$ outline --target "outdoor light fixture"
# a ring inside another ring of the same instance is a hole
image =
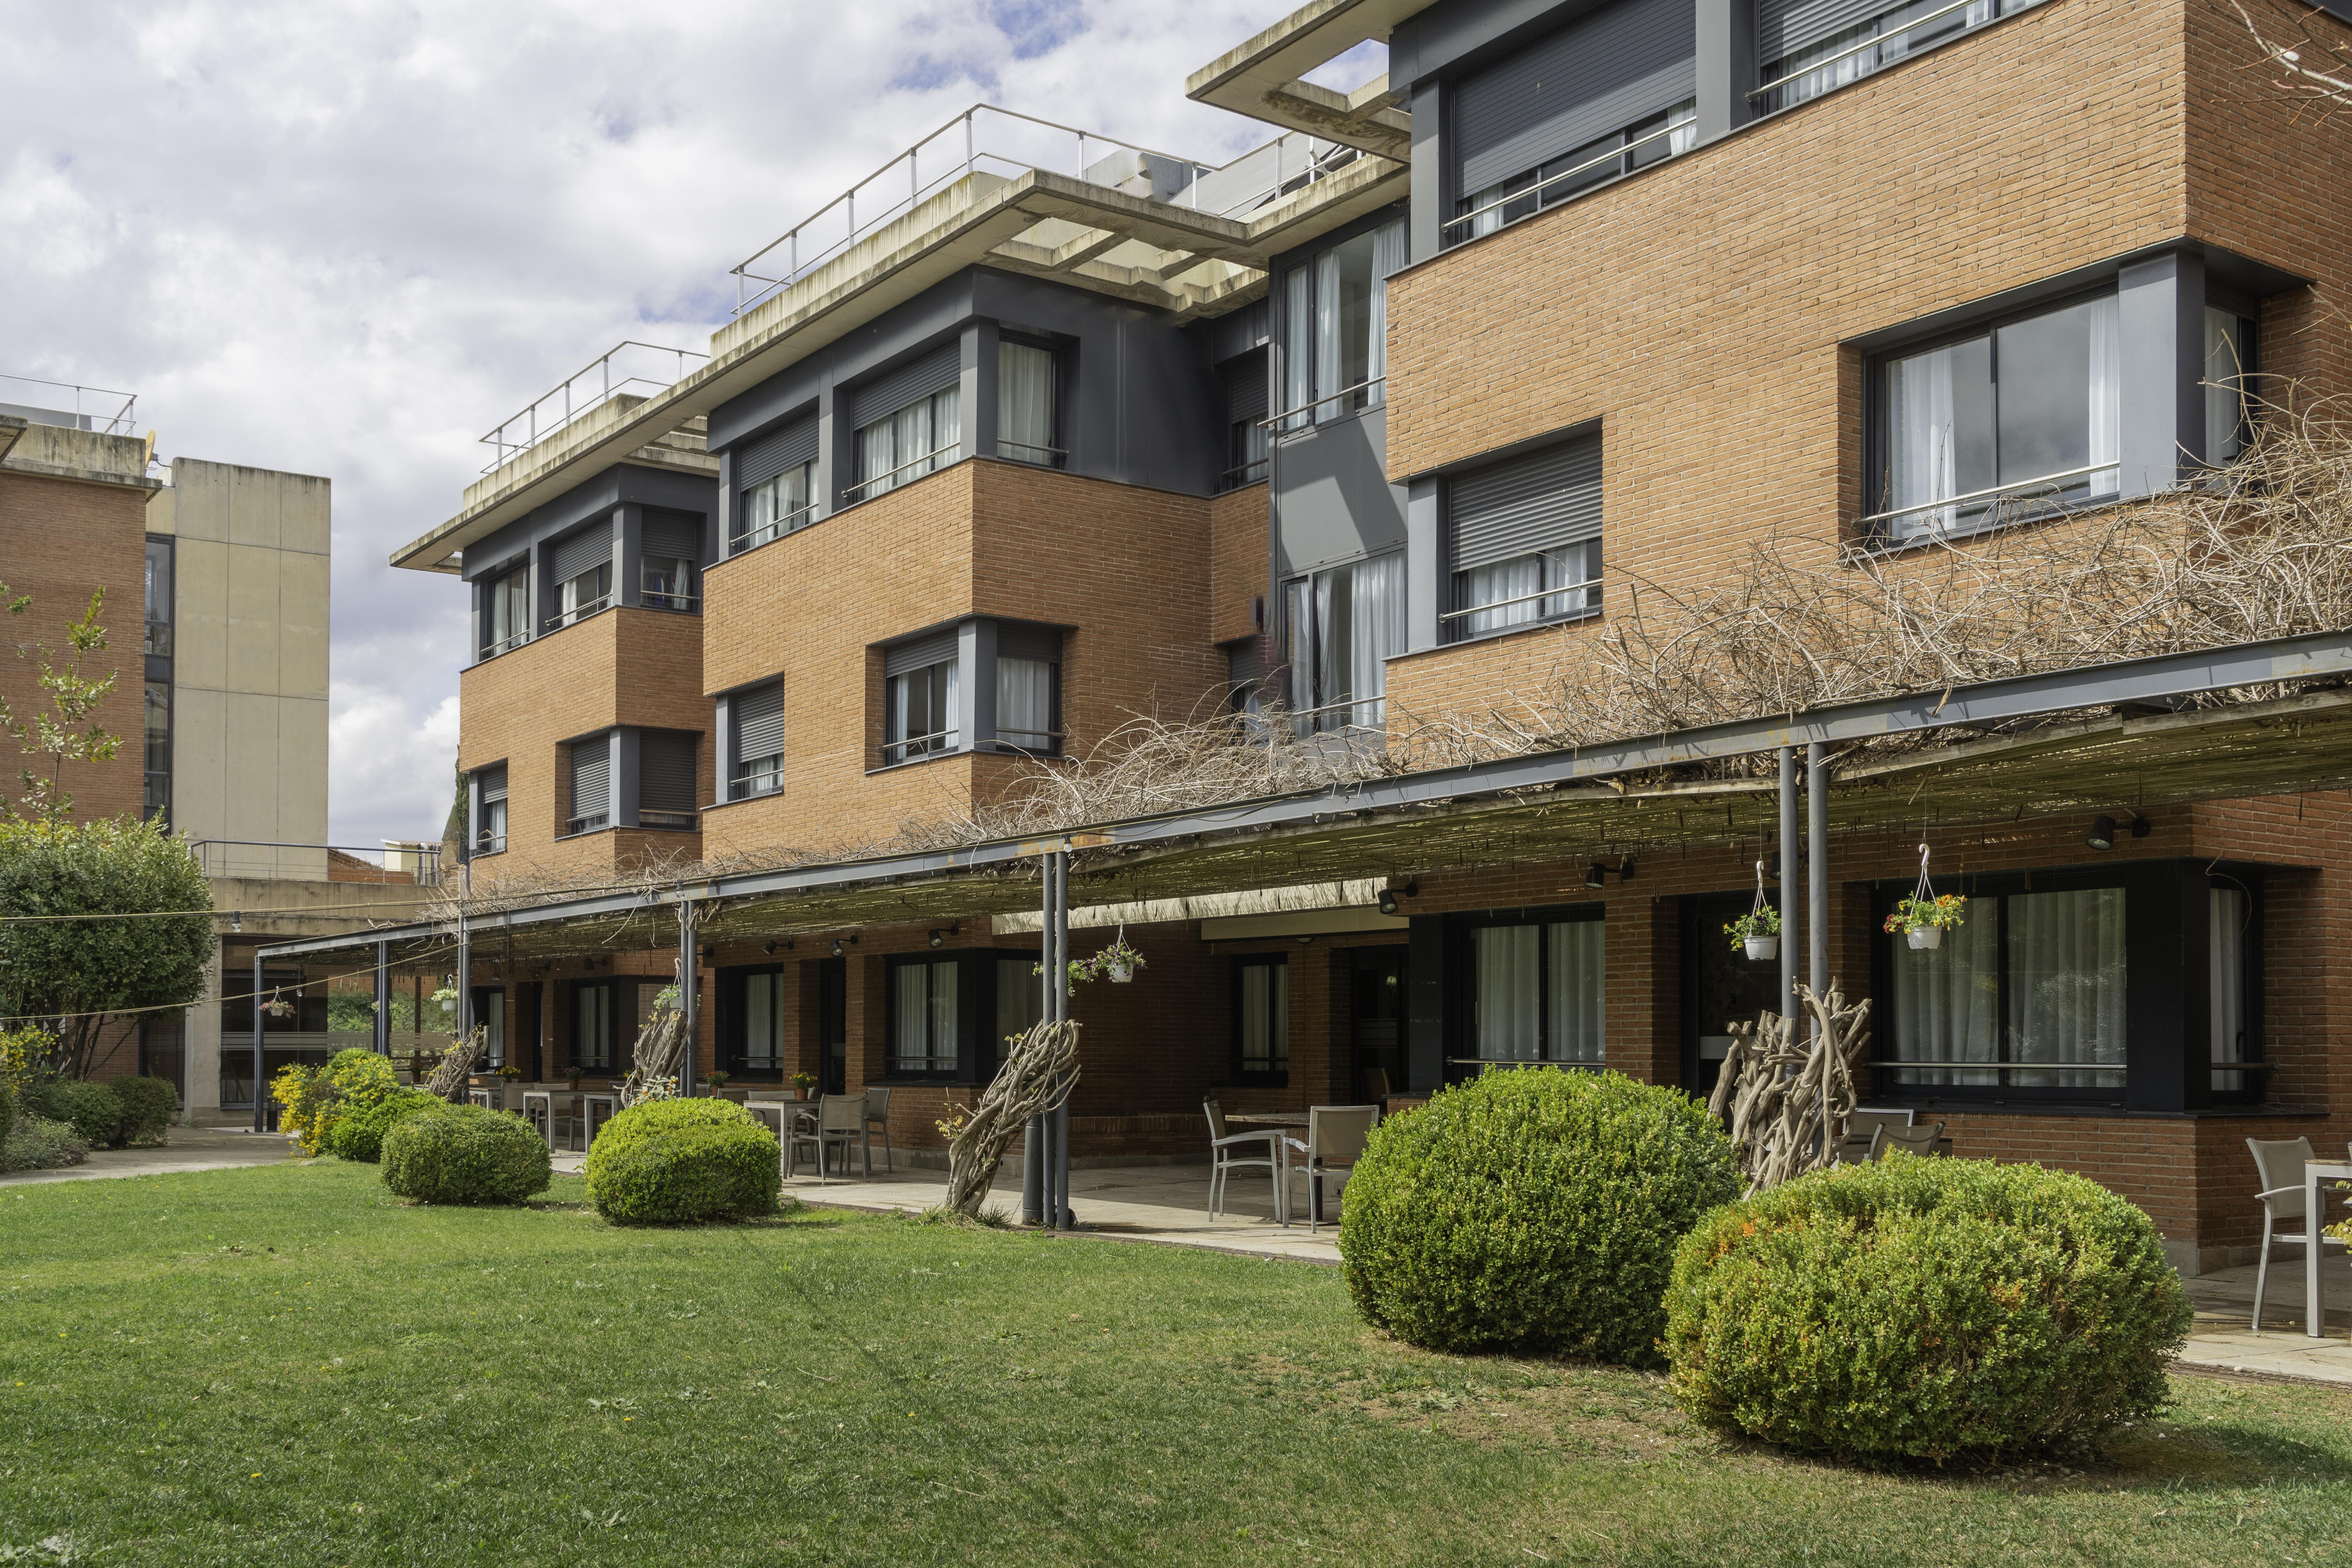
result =
[[[763,943],[762,951],[764,954],[772,956],[776,950],[778,944],[772,939]]]
[[[2116,836],[2116,822],[2110,816],[2102,815],[2095,817],[2086,839],[2087,846],[2095,851],[2105,851],[2112,849]]]
[[[836,939],[831,943],[830,954],[836,959],[845,956],[845,945],[842,941]]]
[[[1619,873],[1620,881],[1630,881],[1634,879],[1636,870],[1634,859],[1629,856],[1622,860]]]
[[[1605,886],[1607,874],[1604,866],[1599,861],[1591,862],[1583,884],[1590,889],[1601,889]]]
[[[1393,916],[1397,913],[1399,905],[1398,895],[1394,890],[1383,889],[1378,899],[1378,909],[1380,913],[1385,916]]]
[[[2131,837],[2137,838],[2147,837],[2152,830],[2152,821],[2143,816],[2136,816],[2130,829]]]
[[[939,929],[932,929],[928,933],[929,945],[933,949],[938,949],[943,947],[946,933]]]

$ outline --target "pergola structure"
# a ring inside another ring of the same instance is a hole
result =
[[[469,959],[488,946],[508,960],[547,959],[674,945],[688,975],[700,942],[968,920],[1043,908],[1046,952],[1067,955],[1069,910],[1351,879],[1389,878],[1580,857],[1604,847],[1654,847],[1767,840],[1779,828],[1783,998],[1797,981],[1800,952],[1816,990],[1827,982],[1828,840],[1834,834],[2001,823],[2057,812],[2305,793],[2352,786],[2352,632],[2336,632],[2014,678],[1441,769],[950,848],[687,877],[621,889],[526,900],[478,900],[441,919],[267,946],[256,953],[256,994],[263,962],[372,952],[380,978],[394,963],[449,952],[458,973],[459,1031],[469,1029]],[[1066,1183],[1066,1128],[1031,1140],[1025,1207],[1034,1221],[1057,1183],[1035,1163],[1047,1147]],[[1059,963],[1046,963],[1045,1017],[1066,1016]],[[1801,792],[1809,816],[1801,909],[1796,807]],[[263,1044],[257,1009],[253,1045],[257,1082]],[[695,1092],[690,1052],[677,1089]],[[691,1028],[696,986],[680,988]]]

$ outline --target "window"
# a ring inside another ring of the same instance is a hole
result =
[[[1286,275],[1285,285],[1286,430],[1336,418],[1381,402],[1385,372],[1385,279],[1406,265],[1407,225],[1399,219],[1336,245]]]
[[[2204,390],[2206,461],[2219,467],[2237,460],[2252,439],[2252,407],[2246,378],[2254,371],[2254,321],[2231,310],[2208,304],[2205,313]]]
[[[1696,146],[1696,16],[1688,0],[1619,0],[1591,9],[1574,22],[1448,84],[1440,142],[1452,206],[1439,242],[1449,247],[1492,231],[1600,184]]]
[[[1963,925],[1947,931],[1936,949],[1915,950],[1899,938],[1893,942],[1892,1005],[1894,1059],[1905,1062],[2048,1064],[2035,1067],[1904,1068],[1888,1073],[1893,1084],[2105,1091],[2104,1098],[2119,1099],[2125,1083],[2126,1028],[2126,892],[2121,886],[1972,896]]]
[[[1059,702],[1061,635],[1058,630],[1005,623],[995,627],[996,744],[1039,755],[1057,752],[1062,741]]]
[[[484,585],[483,642],[479,657],[488,659],[530,640],[531,620],[529,603],[530,574],[527,565],[504,574]]]
[[[1227,466],[1221,477],[1220,490],[1234,489],[1267,479],[1268,434],[1264,422],[1270,412],[1267,379],[1269,374],[1266,352],[1262,347],[1220,366],[1219,373],[1225,398],[1228,435],[1226,457]]]
[[[172,684],[167,680],[144,681],[143,788],[142,816],[151,821],[161,816],[168,825],[171,798],[172,769]]]
[[[1582,916],[1574,919],[1480,925],[1471,930],[1471,1062],[1540,1062],[1597,1067],[1605,1060],[1605,925],[1600,918]]]
[[[702,518],[693,514],[648,510],[643,517],[640,533],[640,603],[647,607],[689,612],[698,608],[696,576],[701,548]]]
[[[852,488],[859,499],[872,499],[951,464],[960,457],[960,387],[951,386],[917,401],[882,419],[857,429],[859,484]]]
[[[1440,620],[1455,640],[1554,618],[1598,611],[1601,604],[1602,473],[1601,438],[1595,434],[1461,475],[1448,482],[1446,497],[1453,607]]]
[[[647,730],[638,731],[638,824],[640,827],[692,830],[698,823],[697,755],[698,737],[691,733]]]
[[[959,960],[903,959],[894,961],[891,976],[890,1071],[895,1075],[950,1075],[956,1069],[959,1040]]]
[[[806,526],[816,520],[816,460],[819,435],[818,415],[812,408],[739,448],[735,456],[740,505],[728,552],[733,553],[760,545]]]
[[[2113,497],[2119,492],[2120,361],[2117,300],[2112,293],[2002,321],[1931,347],[1887,356],[1878,363],[1877,410],[1878,472],[1871,488],[1881,508],[1867,520],[1896,542],[1986,525],[2019,507]]]
[[[956,750],[961,743],[959,717],[960,672],[958,630],[950,627],[885,650],[886,742],[883,760],[886,766]]]
[[[1043,1018],[1043,977],[1035,973],[1039,961],[1035,955],[995,958],[994,1037],[998,1059]]]
[[[730,721],[735,726],[732,771],[729,792],[730,799],[743,799],[776,793],[781,789],[783,732],[782,685],[775,683],[736,693],[730,700]]]
[[[506,993],[503,987],[478,987],[473,990],[471,1001],[473,1024],[483,1030],[485,1044],[479,1065],[483,1070],[493,1071],[507,1065],[505,1032]]]
[[[610,1073],[615,1067],[615,981],[608,980],[575,982],[572,987],[572,1063],[588,1070]]]
[[[2261,1060],[2258,1018],[2254,1005],[2260,994],[2257,965],[2261,944],[2259,905],[2249,887],[2236,879],[2215,879],[2208,890],[2210,1029],[2212,1063],[2248,1063]],[[2211,1073],[2211,1089],[2223,1098],[2259,1098],[2256,1075],[2216,1066]]]
[[[571,804],[566,832],[573,835],[604,830],[611,821],[611,739],[607,733],[573,742],[569,748]]]
[[[791,1004],[787,973],[779,967],[724,972],[720,983],[723,1011],[732,1016],[721,1023],[727,1038],[724,1067],[730,1073],[772,1079],[780,1078],[782,1072],[784,1020]]]
[[[1757,21],[1761,87],[1749,99],[1759,112],[1770,112],[1805,102],[1904,59],[1967,29],[2023,9],[2039,0],[1918,0],[1886,9],[1876,0],[1759,0]]]
[[[1253,957],[1234,961],[1234,1031],[1237,1082],[1281,1084],[1287,1081],[1287,1004],[1286,963],[1283,957]]]
[[[1053,350],[1008,339],[999,342],[998,453],[1005,458],[1058,468],[1066,454],[1055,445],[1057,361]]]
[[[1394,552],[1292,580],[1286,603],[1291,707],[1308,731],[1332,731],[1349,727],[1380,728],[1385,724],[1385,660],[1404,652],[1404,557]]]
[[[473,852],[478,856],[502,853],[507,847],[508,813],[508,770],[504,763],[481,769],[476,775],[479,804],[478,819],[475,825]]]
[[[145,655],[170,658],[173,651],[173,577],[174,542],[171,538],[150,537],[145,542],[144,591]]]

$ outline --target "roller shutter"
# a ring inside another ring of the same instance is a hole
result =
[[[601,520],[589,527],[558,540],[551,549],[551,572],[555,583],[566,582],[613,559],[613,540],[609,521]]]
[[[683,559],[699,564],[703,532],[702,518],[693,513],[650,510],[642,517],[641,547],[644,556],[660,559]]]
[[[638,738],[638,803],[641,810],[689,813],[697,809],[696,765],[698,737],[690,733],[650,730],[641,731]]]
[[[852,390],[850,396],[852,427],[863,427],[909,405],[918,400],[959,383],[961,373],[961,343],[953,340]]]
[[[478,775],[481,800],[485,805],[508,799],[508,772],[505,763],[480,770]]]
[[[1270,413],[1267,358],[1263,349],[1223,368],[1227,403],[1227,425],[1265,419]]]
[[[1448,500],[1452,571],[1462,572],[1599,537],[1601,531],[1601,444],[1598,434],[1567,442],[1460,476],[1450,482]]]
[[[1757,31],[1759,63],[1770,64],[1871,19],[1890,8],[1886,0],[1758,0]]]
[[[749,489],[787,470],[816,459],[818,448],[819,429],[817,414],[813,410],[737,448],[736,488]]]
[[[572,816],[574,819],[607,814],[610,808],[610,739],[605,734],[573,742],[570,749],[572,784]]]
[[[1062,656],[1063,632],[1058,628],[1014,623],[1000,623],[997,629],[997,654],[999,658],[1020,658],[1057,664]]]
[[[782,694],[780,683],[737,693],[732,700],[733,717],[737,729],[736,756],[740,759],[754,759],[781,753],[783,735]]]
[[[930,666],[953,660],[958,657],[959,629],[952,626],[890,647],[885,650],[885,676],[897,676]]]
[[[1466,196],[1671,108],[1696,96],[1696,8],[1692,0],[1622,0],[1462,79],[1453,89],[1450,125],[1456,196]]]

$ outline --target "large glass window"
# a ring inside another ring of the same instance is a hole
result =
[[[1043,1019],[1042,977],[1035,973],[1039,961],[1033,955],[995,959],[994,1034],[1000,1057]]]
[[[1058,666],[1045,659],[1000,656],[997,659],[997,737],[1000,742],[1032,752],[1051,752],[1060,742],[1057,708]]]
[[[1597,1066],[1604,1060],[1605,1009],[1605,926],[1599,919],[1478,926],[1471,932],[1473,984],[1472,1044],[1475,1062],[1545,1062]]]
[[[2206,461],[2217,465],[2230,464],[2240,457],[2252,438],[2252,407],[2246,378],[2255,370],[2253,321],[2231,310],[2209,305],[2205,311],[2204,394]]]
[[[507,765],[501,763],[480,770],[476,776],[478,786],[479,811],[475,831],[474,853],[480,856],[500,853],[506,850],[509,810]]]
[[[998,453],[1005,458],[1051,467],[1059,467],[1065,455],[1056,443],[1056,357],[1051,349],[1005,339],[999,343]]]
[[[861,427],[857,433],[859,482],[850,491],[852,500],[871,499],[954,463],[960,455],[960,387],[951,386],[913,403],[889,416]]]
[[[485,1046],[478,1065],[483,1071],[494,1071],[507,1065],[506,1016],[506,994],[503,987],[476,987],[472,995],[473,1023],[484,1032]]]
[[[1696,143],[1696,100],[1686,100],[1663,112],[1636,122],[1457,199],[1458,217],[1447,225],[1443,238],[1448,246],[1486,234],[1613,178],[1693,150]]]
[[[1874,520],[1894,541],[1925,537],[1993,521],[1999,508],[2111,497],[2119,492],[2120,368],[2117,301],[2113,294],[2015,319],[1926,350],[1889,357],[1881,363],[1879,426],[1883,468],[1872,488]]]
[[[683,556],[646,554],[641,560],[641,601],[649,607],[688,610],[695,608],[695,562]]]
[[[740,691],[731,697],[730,721],[734,727],[732,775],[728,798],[740,799],[775,793],[782,787],[783,723],[782,684],[774,683]]]
[[[144,681],[143,765],[143,816],[152,821],[160,813],[168,825],[171,798],[172,767],[172,684],[166,680]]]
[[[1454,640],[1595,610],[1601,604],[1603,453],[1601,437],[1593,433],[1458,475],[1446,485],[1447,536],[1454,607],[1439,618]]]
[[[1382,402],[1385,374],[1385,279],[1402,268],[1407,259],[1407,228],[1402,218],[1335,245],[1286,275],[1286,430],[1335,418]]]
[[[1238,1082],[1282,1082],[1287,1079],[1287,982],[1286,959],[1277,956],[1238,959],[1234,967],[1236,1067]]]
[[[1969,27],[1982,26],[2001,15],[2023,9],[2034,0],[1913,0],[1859,24],[1814,38],[1800,25],[1795,37],[1779,46],[1787,51],[1763,64],[1759,78],[1764,86],[1752,99],[1761,112],[1794,107],[1900,61]],[[1800,24],[1807,12],[1831,8],[1783,5],[1777,8]]]
[[[145,655],[168,658],[173,655],[174,541],[170,538],[150,536],[145,542],[144,592]]]
[[[1903,1067],[1890,1074],[1894,1084],[2121,1090],[2126,1079],[2126,896],[2121,886],[1987,896],[1970,899],[1966,924],[1946,931],[1937,948],[1913,950],[1904,939],[1894,940],[1892,1031],[1899,1062],[2030,1064],[1954,1068]]]
[[[1295,578],[1288,585],[1286,617],[1292,708],[1309,731],[1331,731],[1350,727],[1379,728],[1384,725],[1386,660],[1404,652],[1404,557],[1397,552]]]
[[[808,525],[814,521],[816,491],[815,461],[811,459],[793,466],[743,492],[743,529],[730,543],[737,550],[751,548]]]
[[[961,742],[957,716],[960,676],[958,660],[949,659],[886,678],[887,713],[885,763],[894,764],[927,755],[955,751]]]
[[[890,1072],[898,1075],[948,1075],[956,1069],[959,1040],[959,960],[896,960],[892,972],[890,1050]]]
[[[568,626],[607,606],[610,601],[612,567],[609,561],[604,561],[578,574],[564,580],[559,587],[559,624]]]
[[[786,977],[781,970],[747,973],[742,978],[740,1041],[735,1055],[737,1069],[751,1074],[774,1075],[782,1072],[783,1020],[786,1015]]]
[[[531,633],[529,597],[530,573],[527,567],[520,567],[491,581],[485,586],[482,658],[494,657],[528,641]]]
[[[609,1073],[615,1068],[615,982],[609,980],[577,982],[572,987],[572,1063],[593,1072]]]

